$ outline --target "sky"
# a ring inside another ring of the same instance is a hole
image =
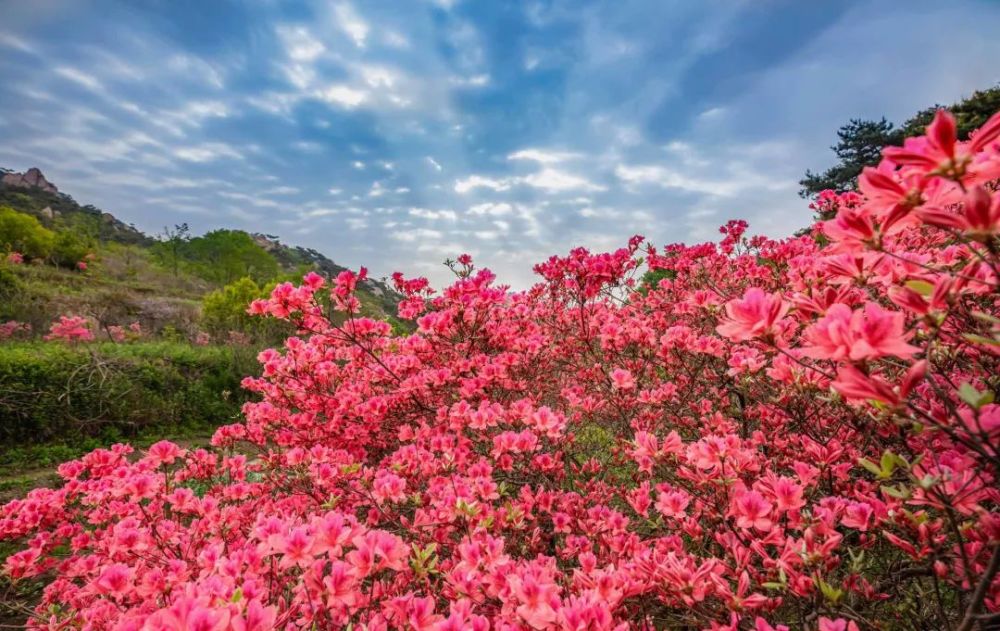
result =
[[[384,276],[396,271],[429,277],[439,287],[449,279],[443,260],[466,252],[515,288],[533,283],[532,264],[580,245],[599,252],[622,247],[633,233],[659,244],[713,240],[727,219],[746,218],[753,232],[782,237],[809,223],[810,214],[796,184],[805,170],[830,167],[836,128],[853,117],[904,119],[926,106],[952,102],[1000,81],[1000,1],[846,1],[497,0],[121,0],[0,0],[0,166],[22,171],[33,165],[82,204],[92,203],[151,234],[185,221],[195,233],[226,227],[278,235],[284,243],[316,248],[341,264]]]

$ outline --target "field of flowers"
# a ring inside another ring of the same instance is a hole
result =
[[[253,304],[252,313],[293,322],[300,332],[282,347],[261,353],[262,373],[243,382],[262,399],[245,405],[243,422],[218,429],[211,449],[185,450],[165,441],[136,456],[123,444],[60,466],[61,488],[38,489],[0,509],[0,538],[21,543],[4,568],[13,579],[49,582],[30,626],[49,629],[264,631],[271,629],[557,630],[652,629],[952,629],[987,628],[1000,621],[1000,408],[994,401],[1000,373],[1000,142],[1000,114],[965,142],[957,142],[953,118],[941,110],[923,136],[885,150],[883,163],[862,173],[858,194],[824,194],[815,205],[823,220],[799,236],[782,240],[744,237],[745,222],[729,222],[720,243],[656,248],[637,236],[616,253],[596,254],[580,249],[537,265],[538,285],[513,294],[467,257],[458,258],[456,283],[436,295],[423,279],[394,278],[405,297],[399,315],[418,324],[413,335],[393,335],[386,322],[357,317],[356,274],[344,271],[329,288],[316,273]],[[327,291],[347,320],[335,326],[317,301]],[[642,268],[663,271],[664,280],[637,291]]]

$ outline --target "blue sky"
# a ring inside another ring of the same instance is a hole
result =
[[[0,28],[0,165],[19,170],[38,165],[62,190],[155,234],[166,224],[188,222],[196,232],[223,226],[277,234],[286,242],[318,248],[342,265],[366,265],[378,276],[397,270],[445,281],[444,259],[467,251],[516,287],[532,281],[531,264],[580,244],[597,250],[619,247],[635,232],[661,243],[715,239],[717,227],[733,217],[747,218],[753,231],[781,237],[808,223],[809,211],[796,193],[803,169],[829,166],[835,129],[850,117],[887,117],[899,121],[929,104],[950,102],[1000,81],[1000,1],[876,2],[488,0],[360,0],[321,2],[190,0],[76,1],[2,0]]]

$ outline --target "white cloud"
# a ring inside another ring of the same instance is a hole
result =
[[[507,156],[507,160],[522,160],[533,161],[545,164],[549,164],[561,162],[582,157],[582,154],[576,152],[556,151],[552,151],[540,149],[528,148],[512,153]]]
[[[59,66],[54,71],[56,74],[81,85],[93,91],[98,91],[102,89],[101,83],[98,79],[91,75],[74,68],[66,66]]]
[[[511,179],[507,178],[501,179],[495,179],[476,175],[472,175],[455,181],[454,188],[455,192],[462,194],[467,193],[478,188],[489,188],[495,191],[503,191],[508,190],[511,186]]]
[[[277,32],[285,48],[287,55],[293,60],[299,62],[312,62],[326,51],[325,46],[304,27],[282,25],[277,28]]]
[[[542,170],[525,176],[501,178],[492,178],[476,175],[471,175],[455,181],[454,190],[459,193],[464,194],[479,188],[487,188],[497,191],[505,191],[516,185],[524,185],[542,190],[548,193],[555,193],[575,190],[580,191],[605,191],[606,187],[594,183],[579,175],[552,168],[543,168]]]
[[[425,228],[413,228],[405,230],[390,232],[390,237],[398,241],[409,243],[420,241],[433,240],[440,240],[444,235],[441,231]]]
[[[469,208],[469,214],[474,215],[478,215],[501,216],[511,214],[514,210],[510,203],[500,202],[502,203],[484,203],[475,205]]]
[[[446,209],[440,209],[438,210],[413,207],[407,213],[412,216],[430,220],[438,220],[457,221],[457,215],[454,210]]]
[[[366,84],[373,88],[378,88],[383,87],[391,90],[399,81],[399,73],[392,69],[384,66],[368,65],[363,65],[360,69],[361,76]]]
[[[436,171],[441,172],[443,168],[440,163],[438,163],[432,156],[427,156],[425,159]]]
[[[24,40],[13,35],[5,33],[0,33],[0,45],[27,53],[34,53],[35,49],[33,46]]]
[[[586,191],[603,191],[607,188],[594,183],[578,175],[551,168],[546,168],[541,171],[524,177],[523,182],[528,185],[551,193],[575,190]]]
[[[262,194],[274,194],[279,195],[296,194],[300,192],[299,188],[288,186],[276,186],[262,191]]]
[[[469,76],[454,76],[450,78],[450,82],[454,85],[461,87],[483,87],[490,84],[491,78],[489,74],[484,73],[480,73]]]
[[[367,100],[368,94],[366,91],[355,89],[343,84],[335,84],[328,87],[317,94],[320,99],[332,104],[342,106],[350,109],[354,108],[363,103]]]
[[[228,158],[242,160],[243,156],[239,151],[224,143],[205,143],[201,145],[188,147],[182,147],[174,150],[173,155],[183,160],[197,163],[213,161],[222,158]]]
[[[350,4],[346,3],[340,3],[335,6],[334,12],[337,23],[341,30],[351,38],[356,46],[360,48],[364,48],[370,28],[368,24],[361,18]]]

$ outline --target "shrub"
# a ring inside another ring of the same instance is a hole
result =
[[[246,396],[240,387],[240,380],[253,362],[253,353],[220,347],[198,348],[183,344],[141,341],[126,345],[105,343],[74,347],[63,344],[11,342],[0,345],[0,443],[0,451],[45,442],[71,443],[86,437],[130,437],[155,430],[174,432],[186,428],[212,428],[234,417]]]
[[[14,579],[53,575],[37,611],[37,626],[167,629],[326,628],[387,629],[749,629],[970,628],[1000,612],[1000,515],[996,482],[1000,467],[1000,408],[995,403],[1000,347],[1000,196],[981,185],[1000,176],[1000,114],[967,142],[956,143],[953,121],[940,112],[924,137],[886,153],[888,161],[861,176],[862,205],[840,204],[834,218],[813,225],[811,233],[779,241],[744,237],[745,222],[730,222],[720,243],[654,249],[637,237],[619,251],[595,255],[582,248],[535,266],[541,283],[514,294],[462,256],[456,282],[436,297],[425,280],[394,277],[405,298],[399,314],[417,322],[415,334],[395,338],[387,323],[357,316],[356,274],[342,273],[328,294],[344,318],[333,324],[320,304],[327,283],[311,273],[300,287],[282,283],[252,311],[294,323],[300,334],[261,354],[262,375],[244,382],[263,399],[245,405],[243,421],[216,431],[213,450],[187,450],[162,441],[135,459],[125,444],[62,465],[63,488],[38,490],[4,508],[0,536],[25,543],[5,564]],[[644,293],[635,290],[642,259],[654,270],[672,270]]]
[[[60,341],[71,343],[92,341],[95,338],[92,330],[92,324],[86,317],[80,316],[68,316],[64,315],[51,324],[49,334],[44,339],[50,341]]]
[[[8,207],[0,207],[0,250],[17,252],[23,256],[36,259],[45,259],[52,250],[56,237],[54,233],[46,228],[33,216],[18,212]]]

